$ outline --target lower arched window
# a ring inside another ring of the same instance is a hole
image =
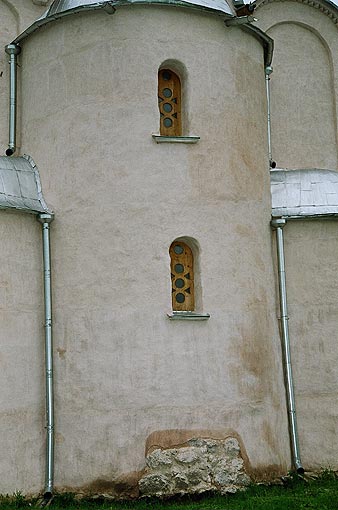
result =
[[[169,250],[171,262],[172,299],[172,307],[174,311],[194,311],[195,306],[194,291],[194,263],[192,250],[185,242],[179,241],[174,241],[171,245]]]

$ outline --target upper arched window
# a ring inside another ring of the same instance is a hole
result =
[[[169,250],[171,262],[172,297],[172,308],[176,311],[194,311],[195,307],[194,290],[194,263],[192,250],[187,244],[181,241],[174,241],[171,245]]]
[[[160,69],[158,76],[158,97],[160,116],[160,134],[164,136],[182,136],[181,110],[181,85],[180,78],[171,69]]]

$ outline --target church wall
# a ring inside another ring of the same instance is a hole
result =
[[[265,85],[262,47],[256,40],[238,29],[227,29],[219,18],[171,8],[121,8],[112,16],[99,12],[74,16],[40,30],[24,42],[22,58],[22,151],[32,154],[40,169],[45,198],[57,215],[52,226],[52,251],[54,286],[56,405],[56,486],[79,487],[99,479],[109,480],[144,468],[144,445],[149,434],[166,429],[200,429],[227,432],[233,430],[240,436],[253,470],[260,473],[284,472],[290,467],[289,447],[276,312],[276,294],[273,282],[270,223],[271,208],[267,159]],[[204,322],[170,321],[165,314],[171,310],[169,247],[173,239],[186,235],[196,239],[200,248],[201,303],[212,318]],[[157,70],[166,59],[177,60],[186,67],[185,100],[185,133],[202,137],[197,145],[156,144],[150,135],[159,131],[157,96]],[[38,435],[35,422],[24,433]],[[22,480],[22,490],[34,489],[30,482]],[[43,384],[42,373],[32,373],[32,378]],[[30,344],[35,340],[32,328],[27,334]],[[18,452],[21,444],[12,444],[13,451]],[[9,478],[1,481],[8,491]]]
[[[336,221],[287,222],[284,230],[286,267],[289,310],[289,324],[294,374],[295,392],[299,430],[300,446],[303,462],[305,469],[337,468],[338,449],[336,440],[338,407],[337,403],[338,381],[338,358],[337,335],[338,314],[337,310],[338,294],[337,276],[338,272],[337,252],[338,246],[337,231],[338,225]]]
[[[273,63],[274,71],[271,77],[271,118],[273,158],[279,168],[314,168],[337,169],[337,112],[336,107],[338,90],[337,85],[338,58],[337,53],[337,27],[328,16],[312,6],[298,2],[282,2],[275,1],[259,6],[257,11],[258,25],[275,40],[275,49]]]

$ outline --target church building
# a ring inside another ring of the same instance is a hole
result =
[[[254,481],[274,480],[291,470],[300,473],[338,467],[338,128],[338,1],[327,0],[175,0],[0,0],[0,149],[0,452],[0,493],[43,494],[47,502],[55,491],[108,495],[119,498],[208,492],[232,493]]]

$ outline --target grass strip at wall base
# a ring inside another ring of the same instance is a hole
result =
[[[56,494],[48,507],[52,510],[193,510],[338,510],[338,478],[335,472],[324,472],[316,478],[305,478],[293,475],[282,479],[280,483],[272,485],[252,485],[245,491],[227,495],[207,494],[191,497],[179,497],[162,500],[153,498],[134,501],[114,501],[101,498],[91,498],[78,500],[75,494],[68,493],[62,494]],[[17,493],[12,496],[0,496],[0,510],[28,509],[39,508],[38,500],[26,499],[21,493]]]

